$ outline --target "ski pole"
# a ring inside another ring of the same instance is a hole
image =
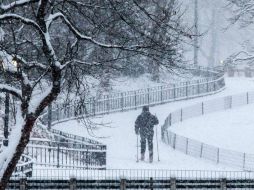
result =
[[[159,156],[159,151],[158,140],[157,129],[157,125],[156,127],[156,136],[157,148],[158,162],[160,161]]]
[[[139,162],[138,151],[138,133],[137,135],[137,161],[135,162]]]

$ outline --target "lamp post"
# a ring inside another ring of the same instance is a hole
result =
[[[3,144],[4,146],[8,146],[9,142],[8,138],[9,134],[9,121],[10,105],[10,95],[7,91],[5,94],[5,108],[4,123],[4,135]],[[11,62],[17,69],[18,67],[17,62],[14,58]],[[8,82],[8,78],[6,78],[6,82]]]
[[[4,123],[4,137],[3,144],[4,146],[8,146],[8,139],[9,131],[8,133],[9,125],[9,102],[10,98],[9,93],[6,92],[5,97],[5,108]]]

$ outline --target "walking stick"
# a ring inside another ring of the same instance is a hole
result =
[[[157,129],[157,125],[156,127],[156,136],[157,148],[158,162],[160,161],[159,156],[159,151],[158,140]]]
[[[137,158],[136,162],[139,162],[138,151],[138,137],[139,135],[137,133]]]

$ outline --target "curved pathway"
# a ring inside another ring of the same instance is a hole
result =
[[[142,169],[146,168],[153,169],[186,169],[191,170],[199,169],[206,170],[204,169],[219,170],[235,170],[236,168],[220,164],[218,165],[208,161],[196,159],[173,150],[170,147],[159,140],[160,156],[160,162],[157,161],[157,151],[155,146],[155,155],[154,164],[145,163],[136,163],[136,137],[133,128],[134,123],[137,116],[141,111],[140,109],[132,111],[111,114],[91,119],[98,123],[104,122],[105,123],[110,123],[111,127],[109,128],[103,128],[95,130],[94,133],[97,137],[110,137],[100,139],[102,143],[107,145],[107,168],[110,169],[122,168],[129,169]],[[227,88],[222,92],[212,96],[202,97],[185,101],[173,102],[169,104],[159,105],[151,108],[151,112],[156,114],[160,121],[160,124],[163,124],[164,120],[168,115],[168,113],[185,106],[191,105],[194,103],[203,101],[239,92],[244,92],[253,88],[254,88],[254,82],[248,79],[226,79]],[[87,130],[77,121],[69,121],[53,126],[53,128],[73,134],[83,136],[88,136]],[[160,129],[158,126],[158,134],[160,137]],[[154,139],[154,143],[156,143],[155,138]]]

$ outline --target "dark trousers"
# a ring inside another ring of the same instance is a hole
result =
[[[148,146],[149,154],[151,157],[153,154],[153,136],[151,135],[152,136],[144,137],[146,136],[141,136],[141,154],[144,154],[146,150],[146,142],[148,142]]]

